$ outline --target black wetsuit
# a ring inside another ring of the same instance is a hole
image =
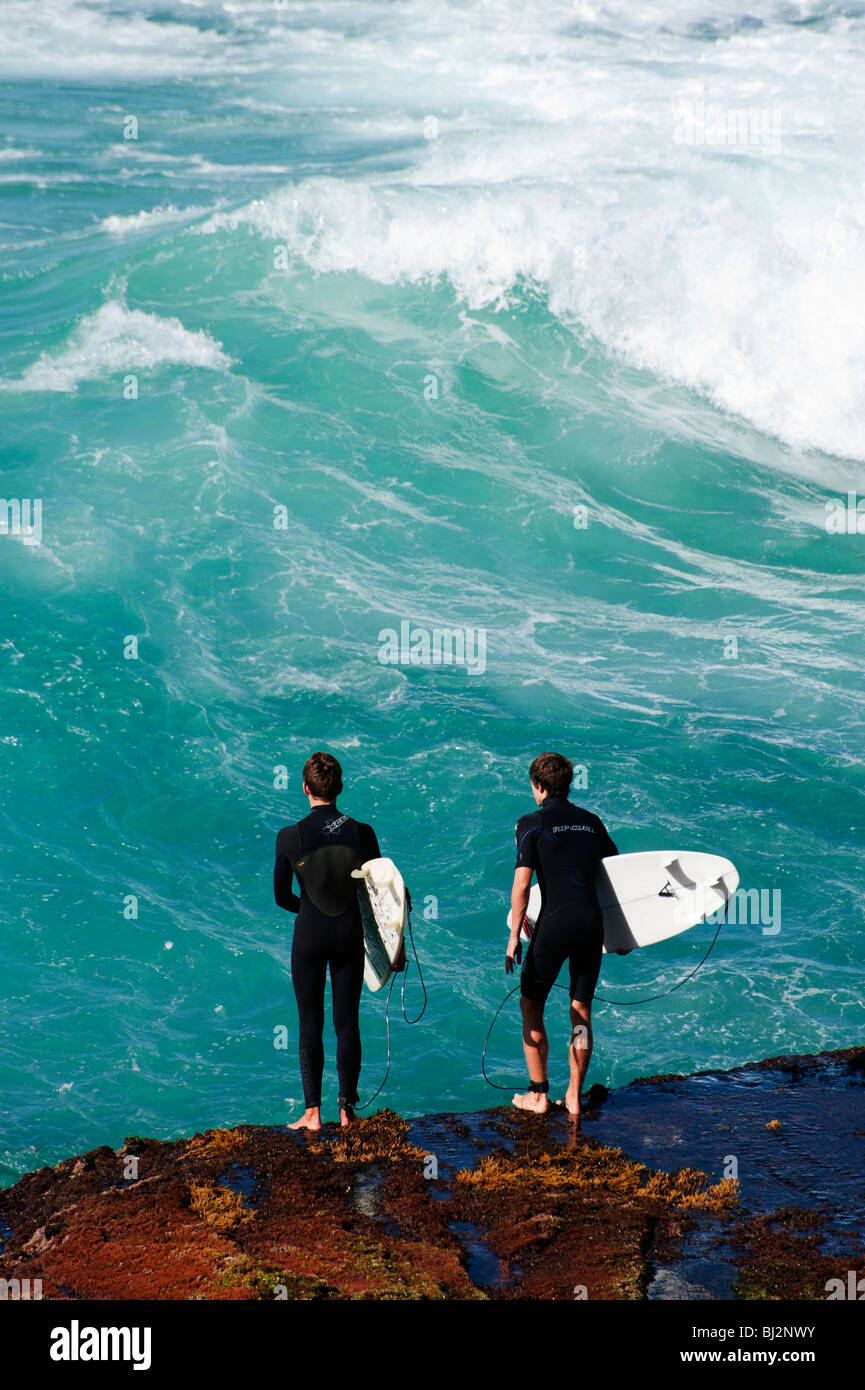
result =
[[[603,922],[595,886],[600,859],[619,853],[599,817],[561,797],[547,797],[536,811],[520,818],[516,827],[517,867],[530,867],[535,871],[542,894],[542,907],[524,962],[521,980],[521,995],[539,1001],[546,999],[566,958],[570,964],[570,999],[587,1002],[592,999],[600,970],[603,942]]]
[[[297,913],[292,944],[291,966],[300,1024],[299,1054],[306,1108],[320,1107],[324,1059],[323,1036],[325,980],[329,965],[333,999],[333,1020],[337,1038],[337,1065],[341,1107],[356,1104],[361,1055],[358,1015],[364,968],[363,930],[357,899],[358,881],[351,878],[351,870],[381,854],[372,826],[357,822],[330,804],[314,807],[302,821],[278,831],[274,872],[274,894],[277,905]],[[296,874],[300,887],[300,898],[292,892],[292,875]]]

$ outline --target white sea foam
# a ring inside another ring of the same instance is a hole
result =
[[[401,165],[396,172],[307,179],[205,224],[234,231],[247,224],[265,237],[287,242],[297,259],[319,273],[354,271],[382,284],[446,278],[470,310],[505,304],[527,282],[543,291],[553,313],[627,363],[699,394],[719,410],[795,447],[865,461],[865,322],[857,308],[865,296],[865,207],[859,134],[865,94],[865,20],[860,7],[804,0],[548,0],[481,0],[477,3],[363,0],[350,6],[195,0],[156,10],[143,0],[117,5],[79,0],[9,0],[0,45],[0,71],[102,81],[107,73],[132,81],[220,75],[223,99],[277,111],[315,113],[313,130],[369,138],[388,131]],[[216,160],[199,154],[190,159],[197,174],[226,173]]]
[[[25,147],[17,147],[12,144],[8,144],[4,146],[0,146],[0,162],[10,162],[24,159],[39,158],[43,157],[43,152],[35,148]]]
[[[858,307],[865,298],[865,199],[850,177],[845,200],[842,188],[775,189],[772,209],[745,206],[756,190],[734,188],[740,178],[722,170],[714,184],[692,194],[687,176],[622,188],[619,203],[600,209],[572,186],[530,183],[426,188],[360,180],[311,179],[205,223],[202,230],[251,224],[265,238],[284,243],[319,274],[352,270],[385,284],[446,278],[471,309],[506,304],[521,281],[535,284],[549,295],[550,307],[566,321],[590,330],[607,349],[660,376],[693,388],[717,405],[791,444],[865,460],[865,327]]]
[[[212,210],[193,206],[179,209],[169,204],[154,209],[144,210],[129,215],[110,215],[103,218],[99,225],[101,230],[113,235],[122,235],[152,227],[171,224],[204,215]]]
[[[227,47],[217,31],[201,31],[192,24],[162,23],[152,20],[144,7],[128,4],[124,13],[112,4],[92,4],[77,0],[41,0],[37,5],[28,0],[4,0],[2,31],[0,35],[0,72],[14,78],[65,77],[78,81],[111,79],[136,82],[155,77],[181,77],[204,71],[225,57]],[[181,6],[192,20],[193,8]]]
[[[740,7],[685,0],[671,5],[480,5],[459,14],[445,6],[425,28],[418,6],[406,6],[401,29],[345,36],[335,63],[344,90],[351,91],[350,62],[384,69],[400,53],[404,69],[393,76],[397,101],[413,82],[415,103],[428,97],[438,115],[434,138],[420,141],[411,163],[396,175],[308,179],[204,225],[236,229],[245,223],[289,248],[319,274],[353,270],[384,284],[447,278],[470,309],[504,305],[524,281],[546,292],[552,311],[633,365],[699,393],[713,405],[798,448],[865,460],[865,326],[857,306],[865,297],[865,201],[857,133],[865,90],[865,25],[826,6],[758,4],[745,19]],[[819,28],[800,21],[822,16]]]
[[[178,319],[128,309],[121,300],[111,299],[76,325],[62,349],[43,354],[18,379],[3,381],[2,389],[13,391],[46,391],[73,392],[82,380],[104,378],[110,375],[151,369],[164,365],[182,365],[227,371],[232,361],[205,331],[186,329]]]

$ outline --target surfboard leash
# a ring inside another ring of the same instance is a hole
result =
[[[485,1067],[485,1061],[487,1049],[493,1029],[503,1007],[520,987],[519,982],[507,993],[498,1006],[488,1030],[482,1052],[482,1072],[484,1080],[494,1089],[507,1090],[513,1091],[515,1085],[504,1086],[491,1080],[487,1075]],[[514,1083],[518,1085],[522,1083]]]
[[[657,994],[640,999],[620,1001],[606,999],[602,996],[596,994],[595,997],[601,1001],[617,1006],[624,1006],[648,1003],[668,996],[696,975],[708,958],[716,942],[725,918],[721,917],[717,925],[715,934],[702,959],[692,971],[668,989]]]
[[[696,967],[668,989],[657,994],[639,999],[627,1000],[610,1000],[595,993],[594,999],[620,1007],[643,1004],[667,997],[694,977],[706,962],[714,947],[726,916],[719,920],[715,933],[703,957]],[[487,1050],[494,1026],[504,1006],[519,988],[518,983],[507,994],[498,1006],[488,1030],[484,1044],[482,1055],[482,1072],[484,1080],[493,1088],[506,1091],[514,1089],[514,1085],[502,1085],[491,1080],[486,1074],[485,1061]],[[554,983],[555,988],[567,990],[567,986]],[[517,1086],[524,1084],[520,1081]]]
[[[423,994],[423,1003],[420,1011],[415,1018],[409,1019],[406,1012],[405,1001],[406,980],[408,972],[408,962],[402,972],[401,1003],[403,1018],[407,1025],[413,1026],[420,1022],[427,1008],[428,996],[412,932],[412,911],[410,894],[406,888],[407,910],[407,922],[412,952]],[[363,1104],[353,1107],[356,1111],[368,1108],[383,1090],[388,1078],[391,1062],[391,1044],[389,1014],[390,1000],[397,975],[393,973],[387,997],[386,1008],[387,1063],[384,1077],[381,1084],[371,1098]]]
[[[391,1057],[389,1011],[390,1001],[397,975],[393,974],[388,992],[386,1004],[387,1065],[384,1077],[379,1087],[370,1099],[362,1105],[357,1105],[353,1107],[356,1111],[368,1108],[384,1088],[389,1074]]]
[[[412,952],[420,983],[423,993],[423,1004],[419,1013],[414,1019],[408,1019],[405,1010],[405,989],[408,970],[404,969],[401,992],[401,1003],[404,1021],[410,1026],[419,1023],[423,1016],[427,1007],[428,997],[413,936],[412,925],[412,906],[410,893],[406,889],[407,899],[407,922]]]

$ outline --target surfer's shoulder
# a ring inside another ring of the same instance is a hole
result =
[[[369,858],[380,858],[381,852],[375,830],[371,824],[359,821],[354,821],[360,847],[363,853]]]
[[[533,830],[538,828],[540,824],[540,818],[539,811],[537,810],[527,813],[518,819],[515,826],[515,837],[518,841],[526,834]]]
[[[277,833],[276,847],[278,853],[288,854],[293,847],[295,847],[298,841],[298,825],[295,823],[281,828]]]

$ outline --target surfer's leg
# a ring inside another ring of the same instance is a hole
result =
[[[548,1096],[547,1064],[549,1045],[544,1020],[545,1000],[537,1000],[521,997],[521,1006],[523,1021],[523,1043],[530,1080],[534,1088],[522,1094],[515,1094],[512,1102],[515,1107],[543,1115],[548,1110]]]
[[[570,975],[571,1023],[571,1037],[569,1046],[570,1083],[564,1099],[569,1116],[577,1121],[580,1115],[580,1097],[591,1058],[593,1043],[591,1020],[591,1005],[600,969],[603,949],[603,922],[599,919],[586,928],[581,929],[577,944],[572,951],[569,960]]]
[[[542,932],[539,925],[528,948],[521,977],[521,1008],[523,1020],[523,1045],[532,1088],[525,1093],[514,1095],[512,1103],[517,1108],[544,1115],[548,1108],[548,1089],[547,1064],[549,1045],[543,1018],[546,1000],[565,957],[556,948],[551,932],[546,928]]]
[[[337,1038],[337,1066],[340,1092],[339,1101],[342,1125],[346,1126],[354,1119],[353,1108],[358,1099],[357,1087],[361,1063],[361,1043],[359,1027],[359,1006],[363,983],[364,965],[364,948],[362,930],[352,928],[347,940],[331,955],[330,968],[333,999],[333,1020]]]
[[[299,1018],[299,1059],[306,1108],[304,1116],[289,1127],[295,1129],[306,1128],[312,1130],[320,1129],[321,1084],[324,1062],[323,1036],[324,1010],[324,990],[328,957],[313,933],[296,924],[292,944],[292,981],[297,1002]]]
[[[571,1031],[571,1040],[569,1046],[570,1083],[565,1096],[565,1104],[569,1115],[574,1119],[580,1119],[580,1098],[591,1056],[593,1044],[593,1036],[591,1024],[591,1001],[572,1000],[570,1007]]]

